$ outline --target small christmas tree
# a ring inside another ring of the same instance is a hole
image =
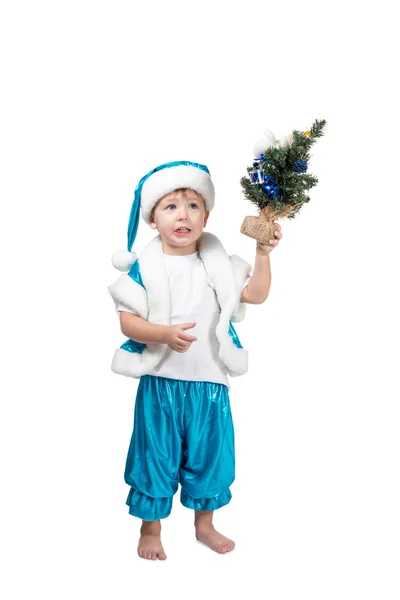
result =
[[[316,120],[309,131],[302,132],[294,130],[292,134],[276,140],[272,132],[266,130],[264,138],[258,141],[254,147],[255,158],[252,167],[247,168],[248,176],[241,178],[240,182],[246,198],[258,207],[260,213],[257,217],[249,216],[245,218],[241,227],[241,232],[266,244],[274,238],[275,220],[283,217],[294,218],[299,211],[302,205],[310,200],[307,192],[318,183],[317,177],[307,173],[308,165],[310,158],[309,150],[316,140],[323,135],[323,130],[326,124],[325,120]]]

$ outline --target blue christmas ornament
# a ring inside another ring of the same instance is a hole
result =
[[[264,183],[260,185],[264,192],[266,192],[269,198],[273,198],[275,196],[276,200],[279,200],[279,191],[278,186],[274,177],[265,175],[264,178]]]
[[[299,173],[299,174],[307,171],[308,167],[307,161],[303,159],[299,159],[294,162],[293,167],[292,167],[295,172]]]
[[[262,152],[258,157],[254,158],[253,166],[255,169],[249,172],[250,181],[252,185],[260,185],[263,190],[268,196],[270,198],[275,197],[277,201],[279,198],[279,192],[275,177],[265,175],[265,171],[261,168],[261,162],[269,163],[271,161],[265,158],[265,156]]]
[[[260,162],[268,162],[270,161],[265,161],[265,157],[264,154],[261,153],[259,156],[254,158],[253,161],[253,165],[254,167],[258,167]]]
[[[250,182],[253,184],[262,184],[264,181],[264,172],[261,168],[257,170],[251,171],[249,174],[250,178]]]
[[[261,162],[265,162],[267,163],[271,161],[265,160],[265,156],[262,152],[259,156],[253,159],[253,166],[256,170],[249,172],[250,182],[253,184],[263,184],[265,175],[263,169],[259,167]]]

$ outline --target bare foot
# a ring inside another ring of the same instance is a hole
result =
[[[153,560],[159,559],[160,560],[164,560],[167,558],[162,545],[160,536],[161,530],[161,525],[159,521],[151,522],[143,521],[141,528],[141,534],[138,547],[138,555],[142,558]]]
[[[211,525],[207,524],[208,525],[196,526],[196,538],[203,543],[218,553],[224,554],[231,551],[235,548],[235,542],[216,531],[212,524]]]

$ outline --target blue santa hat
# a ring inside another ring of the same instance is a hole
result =
[[[120,271],[129,271],[137,258],[136,254],[130,251],[136,238],[140,217],[140,213],[146,223],[150,223],[150,216],[153,208],[160,199],[167,194],[179,188],[190,188],[197,192],[203,197],[206,209],[210,212],[214,206],[215,196],[214,187],[207,166],[189,161],[176,161],[163,164],[153,169],[140,180],[135,190],[128,226],[128,235],[127,250],[120,250],[113,254],[112,261],[113,265]]]

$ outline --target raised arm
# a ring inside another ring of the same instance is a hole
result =
[[[262,304],[267,298],[269,293],[271,281],[271,272],[269,255],[261,256],[257,254],[254,265],[253,273],[247,286],[243,290],[241,296],[241,302],[252,304]]]
[[[263,244],[257,241],[255,262],[253,272],[248,284],[243,290],[241,296],[241,302],[252,304],[261,304],[266,300],[269,294],[271,282],[271,270],[269,254],[278,244],[282,236],[280,224],[276,223],[275,240],[270,240],[270,244]]]

